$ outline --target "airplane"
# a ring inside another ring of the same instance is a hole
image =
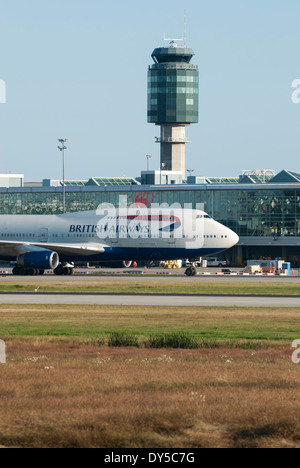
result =
[[[205,211],[189,209],[142,208],[138,207],[113,209],[109,207],[94,211],[88,211],[55,215],[0,215],[0,261],[14,261],[13,275],[35,275],[42,274],[47,270],[53,270],[56,275],[72,275],[75,262],[123,262],[128,266],[131,261],[144,261],[189,259],[193,265],[185,271],[188,276],[193,276],[197,273],[193,262],[203,256],[215,255],[236,245],[240,239],[236,233],[214,220]]]

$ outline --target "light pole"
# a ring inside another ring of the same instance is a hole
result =
[[[193,171],[194,173],[194,169],[187,169],[187,171],[190,175],[191,178]]]
[[[162,185],[162,170],[164,170],[166,165],[165,163],[161,163],[160,172],[160,185]]]
[[[59,143],[61,143],[61,146],[58,146],[58,149],[62,152],[63,160],[63,212],[65,215],[66,211],[66,207],[65,188],[65,162],[64,153],[67,148],[65,145],[65,143],[69,140],[67,139],[58,139]]]
[[[147,161],[147,172],[149,172],[150,168],[150,161],[149,160],[153,157],[150,155],[146,155]]]

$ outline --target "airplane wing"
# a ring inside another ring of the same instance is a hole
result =
[[[22,255],[29,252],[44,250],[50,250],[56,252],[60,255],[64,256],[69,255],[78,255],[87,256],[100,254],[105,252],[105,246],[100,244],[85,243],[75,244],[68,243],[64,244],[57,243],[57,244],[50,243],[44,242],[43,243],[39,242],[35,243],[29,242],[24,242],[0,240],[0,256],[4,256],[11,257]]]

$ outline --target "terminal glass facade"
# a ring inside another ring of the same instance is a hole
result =
[[[234,191],[227,190],[214,192],[214,217],[219,221],[235,231],[241,237],[245,236],[252,237],[283,237],[300,236],[300,190],[240,190]]]
[[[149,206],[153,203],[172,205],[174,203],[184,204],[189,202],[195,209],[198,204],[204,204],[205,211],[215,219],[233,230],[241,237],[245,236],[252,237],[291,237],[300,236],[300,186],[290,189],[282,189],[270,185],[264,189],[259,188],[255,189],[242,187],[238,189],[207,187],[190,188],[187,186],[179,188],[166,188],[160,189],[145,187],[121,189],[110,189],[97,188],[93,190],[79,187],[66,189],[66,207],[68,212],[95,210],[100,203],[110,203],[118,207],[120,196],[127,196],[128,204],[135,203],[143,203]],[[46,189],[0,189],[0,214],[62,214],[63,197],[61,188]]]

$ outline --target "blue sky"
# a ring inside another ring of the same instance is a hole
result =
[[[184,33],[184,11],[186,11],[188,44],[196,54],[192,62],[200,67],[200,122],[186,129],[192,143],[187,146],[187,167],[195,170],[198,175],[215,176],[239,175],[243,169],[288,169],[300,172],[300,106],[292,103],[292,82],[300,77],[299,53],[300,35],[300,2],[295,0],[227,0],[193,1],[171,0],[142,2],[133,0],[122,1],[78,0],[0,0],[0,79],[5,81],[7,89],[7,103],[0,105],[0,172],[23,172],[27,181],[61,177],[61,160],[57,145],[57,138],[69,138],[66,176],[70,179],[83,179],[95,176],[138,176],[146,167],[146,154],[152,154],[151,168],[159,168],[159,146],[153,142],[160,130],[147,122],[147,66],[152,63],[151,54],[154,48],[161,44],[165,32],[168,37],[181,37]]]

